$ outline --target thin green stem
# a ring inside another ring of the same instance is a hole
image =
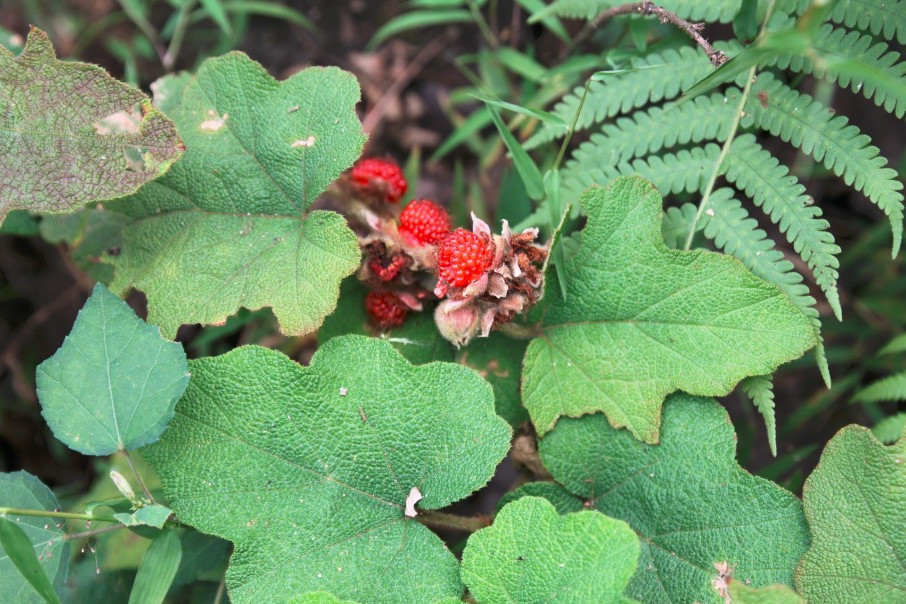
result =
[[[196,3],[196,0],[184,0],[177,17],[177,22],[169,45],[163,59],[164,68],[168,72],[172,72],[177,60],[183,41],[184,37],[190,21],[191,12]]]
[[[134,4],[119,0],[119,4],[127,16],[149,40],[154,48],[159,59],[165,66],[166,62],[166,53],[158,32],[144,16],[133,9]]]
[[[465,517],[432,510],[423,510],[419,509],[415,519],[424,525],[433,528],[447,529],[463,531],[472,533],[489,525],[484,519],[477,517]]]
[[[156,502],[155,501],[149,489],[136,468],[129,452],[124,449],[122,453],[126,460],[133,474],[140,486],[147,499],[153,503]]]
[[[720,172],[722,164],[736,135],[755,77],[757,69],[757,65],[751,68],[747,75],[746,83],[739,101],[732,124],[713,169],[693,220],[683,249],[687,251],[690,249],[701,218],[707,209],[713,189]],[[763,35],[774,8],[775,0],[771,0],[768,5],[760,29],[759,36]]]
[[[121,524],[117,525],[112,525],[92,530],[67,534],[64,538],[68,540],[82,538],[87,538],[127,528],[126,525]]]
[[[0,507],[0,516],[22,516],[37,517],[58,518],[72,520],[95,521],[120,523],[118,519],[108,516],[100,516],[96,515],[43,510],[23,509],[4,507]]]
[[[747,81],[741,96],[729,131],[708,181],[696,213],[689,230],[684,247],[686,251],[690,249],[701,218],[708,206],[713,189],[720,172],[721,166],[728,153],[737,132],[751,88],[757,67],[752,67],[747,76]]]
[[[572,123],[562,144],[554,164],[552,170],[557,171],[562,161],[569,143],[574,132],[580,115],[586,101],[589,90],[591,79],[588,79],[586,83],[584,91],[578,107],[574,115]]]
[[[473,0],[467,0],[468,7],[481,33],[491,47],[495,49],[499,47],[499,43],[484,16]]]

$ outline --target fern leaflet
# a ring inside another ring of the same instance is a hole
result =
[[[658,5],[674,13],[681,18],[690,20],[727,23],[731,22],[740,9],[742,0],[659,0]],[[591,20],[606,9],[622,4],[620,0],[558,0],[551,5],[549,11],[561,17]]]
[[[829,229],[829,224],[822,216],[822,212],[795,177],[768,152],[757,143],[753,135],[747,133],[734,140],[722,166],[728,180],[746,193],[774,222],[813,272],[817,283],[825,293],[829,303],[838,319],[843,319],[837,286],[839,262],[837,256],[841,251]]]
[[[854,395],[853,402],[868,403],[872,403],[886,401],[902,401],[906,400],[906,371],[894,374],[874,382]]]
[[[674,98],[710,72],[713,67],[707,56],[696,47],[684,46],[677,49],[670,49],[630,60],[629,72],[608,76],[605,80],[591,82],[586,100],[576,124],[576,131],[584,130],[615,115],[655,102]],[[584,85],[576,88],[554,107],[553,112],[567,123],[571,123],[579,107],[585,89]],[[545,122],[539,129],[524,145],[527,150],[565,135],[562,128]],[[718,45],[714,46],[727,53],[731,48],[738,50],[738,45]]]
[[[773,383],[773,377],[769,375],[748,377],[740,383],[741,388],[752,402],[764,419],[766,427],[770,449],[773,456],[777,456],[776,422]]]
[[[875,436],[881,441],[886,444],[892,444],[906,435],[906,413],[900,413],[886,418],[877,424],[872,430]]]
[[[906,4],[901,0],[839,0],[830,16],[831,21],[871,32],[874,36],[880,35],[889,40],[895,39],[902,44],[906,44]],[[812,0],[780,0],[777,4],[777,9],[782,12],[794,15],[802,15],[812,3]]]
[[[760,102],[747,105],[747,120],[809,154],[857,189],[861,191],[889,217],[894,238],[893,255],[897,253],[901,244],[903,229],[903,184],[898,180],[896,171],[889,167],[886,160],[871,143],[870,138],[864,134],[845,117],[831,113],[824,105],[778,81],[768,74],[761,74],[755,87]]]

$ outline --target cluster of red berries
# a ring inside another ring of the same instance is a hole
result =
[[[359,161],[341,183],[346,201],[353,204],[349,214],[365,226],[368,231],[359,239],[366,258],[358,276],[371,290],[365,299],[365,308],[372,322],[379,328],[386,329],[401,326],[409,312],[422,310],[422,301],[433,294],[439,299],[445,298],[444,318],[436,318],[442,333],[456,343],[464,342],[480,330],[484,336],[494,324],[508,321],[522,309],[523,301],[514,302],[506,297],[518,283],[513,279],[525,273],[520,266],[533,275],[533,265],[545,252],[530,252],[520,241],[533,242],[535,237],[511,236],[505,225],[505,236],[492,236],[487,225],[476,219],[476,226],[472,231],[460,228],[451,231],[451,220],[447,210],[427,198],[412,201],[400,211],[398,205],[409,186],[398,164],[382,159],[368,158]],[[454,323],[454,332],[468,332],[468,337],[452,336],[442,323]],[[466,327],[457,326],[467,314]]]

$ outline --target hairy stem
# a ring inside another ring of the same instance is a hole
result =
[[[485,519],[478,517],[467,517],[431,510],[423,510],[419,509],[415,519],[427,527],[432,528],[449,529],[468,532],[471,533],[490,525]]]
[[[714,48],[702,35],[703,24],[686,21],[670,11],[649,1],[645,1],[622,4],[605,10],[598,14],[577,36],[568,48],[569,52],[583,42],[599,27],[604,23],[613,18],[621,15],[634,14],[646,16],[655,16],[663,23],[669,23],[683,31],[699,46],[703,49],[714,66],[720,66],[730,58],[724,53]]]

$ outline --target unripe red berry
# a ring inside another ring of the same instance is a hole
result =
[[[490,240],[473,232],[461,228],[454,231],[441,241],[437,254],[439,276],[441,280],[454,287],[464,287],[480,278],[484,272],[490,268],[494,257],[494,249]]]
[[[389,292],[381,292],[373,291],[368,293],[365,299],[365,307],[368,314],[376,325],[383,328],[397,327],[403,324],[409,309],[396,294]]]
[[[366,158],[356,163],[351,172],[351,180],[368,193],[382,196],[387,203],[398,203],[407,190],[408,186],[402,170],[398,165],[391,161],[377,158]]]
[[[450,217],[446,210],[437,204],[427,199],[414,200],[404,208],[399,219],[399,231],[409,244],[415,246],[421,246],[435,244],[450,232]]]

